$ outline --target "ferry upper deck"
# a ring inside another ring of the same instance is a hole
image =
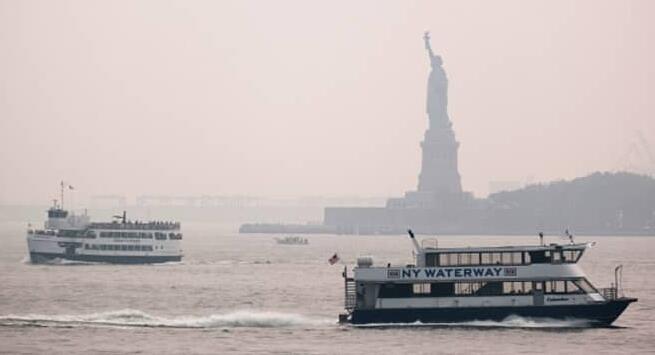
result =
[[[438,266],[470,266],[515,265],[548,264],[577,263],[590,243],[578,243],[576,244],[560,244],[513,246],[466,247],[450,248],[420,247],[417,249],[416,260],[417,266],[433,267]]]

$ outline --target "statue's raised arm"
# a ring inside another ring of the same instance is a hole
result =
[[[430,60],[432,61],[433,60],[435,56],[432,50],[430,43],[430,33],[429,31],[425,31],[424,33],[424,37],[423,38],[425,43],[425,47],[428,52]]]

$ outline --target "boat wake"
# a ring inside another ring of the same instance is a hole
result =
[[[37,263],[33,263],[28,259],[27,263],[31,264],[40,265],[57,265],[64,266],[87,265],[102,265],[107,263],[99,262],[81,261],[71,260],[59,258],[47,259],[40,261]]]
[[[552,328],[584,328],[593,327],[594,323],[588,320],[572,318],[566,319],[540,318],[533,318],[517,316],[513,315],[508,317],[501,321],[483,320],[477,320],[464,322],[450,323],[424,323],[420,322],[408,323],[381,323],[357,325],[352,326],[359,328],[365,328],[370,327],[375,328],[398,327],[463,327],[486,328],[541,328],[545,329]]]
[[[138,310],[125,309],[124,310],[77,315],[41,315],[35,314],[23,315],[12,315],[0,316],[0,326],[64,327],[152,327],[175,328],[230,328],[243,327],[266,328],[291,327],[312,327],[336,323],[331,319],[312,318],[297,314],[261,311],[238,311],[222,314],[214,314],[203,317],[192,316],[170,317],[172,318],[153,316]]]

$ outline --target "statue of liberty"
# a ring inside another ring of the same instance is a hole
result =
[[[430,37],[429,32],[425,32],[424,37],[425,47],[428,52],[431,65],[431,73],[430,71],[427,87],[427,104],[426,111],[428,115],[430,124],[430,128],[434,128],[446,126],[450,127],[451,124],[447,113],[448,95],[448,80],[445,72],[442,66],[442,59],[439,55],[435,55],[432,50],[430,43]]]

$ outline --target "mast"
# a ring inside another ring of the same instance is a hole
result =
[[[60,194],[61,208],[63,211],[64,207],[64,184],[63,179],[60,183]]]

